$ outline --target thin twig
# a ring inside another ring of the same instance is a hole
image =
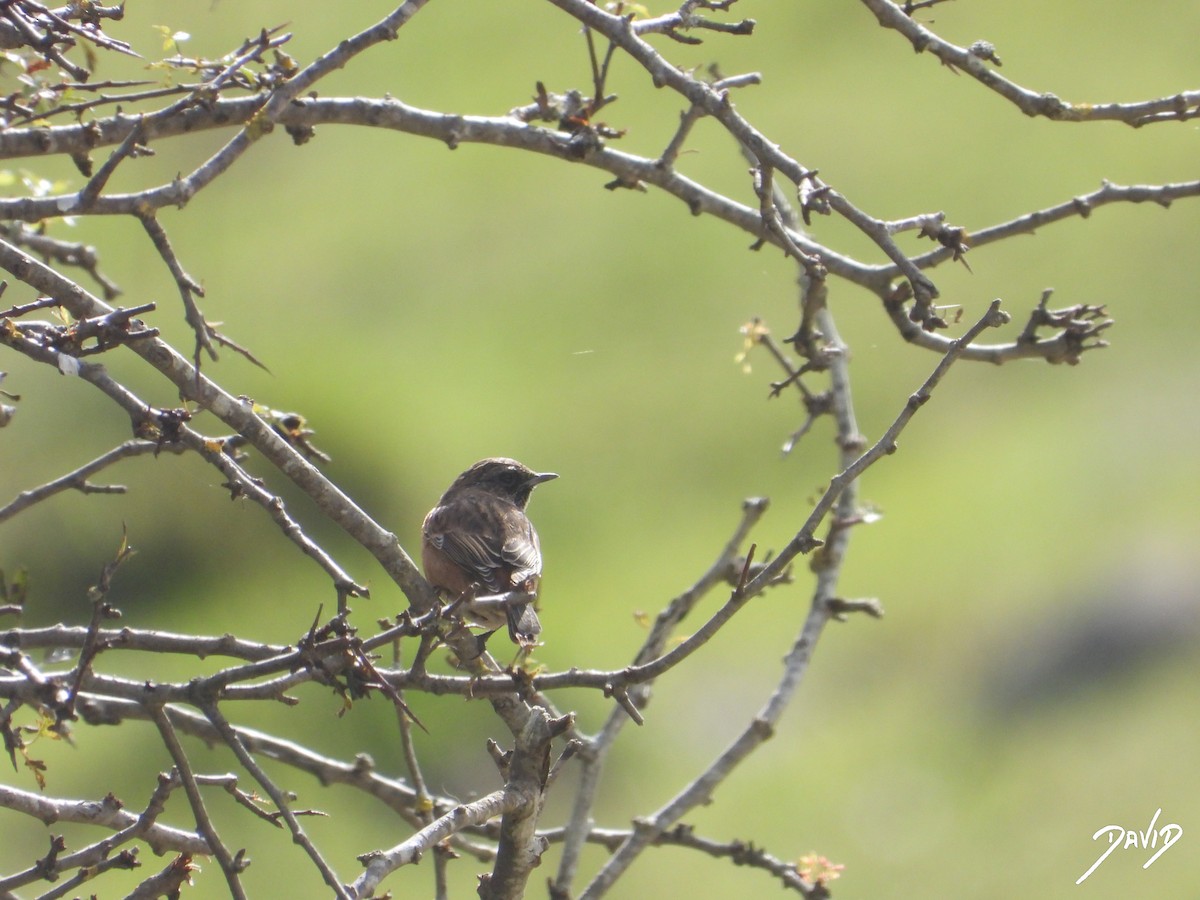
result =
[[[794,863],[783,861],[751,843],[736,840],[725,843],[696,835],[691,826],[679,825],[662,833],[654,840],[655,846],[678,846],[697,850],[718,859],[730,859],[735,865],[746,866],[764,871],[776,877],[784,886],[807,896],[813,892],[813,886],[801,878]],[[627,829],[590,828],[586,837],[587,843],[600,845],[611,851],[616,851],[634,833]],[[551,844],[565,840],[566,828],[548,829],[540,834]]]
[[[145,211],[137,217],[175,280],[185,311],[185,319],[192,329],[195,339],[193,360],[197,375],[200,370],[201,351],[207,351],[211,359],[218,359],[212,344],[210,327],[195,302],[195,298],[204,296],[204,288],[184,270],[173,249],[165,230],[151,212]]]
[[[148,405],[112,377],[106,368],[85,362],[25,336],[19,329],[7,331],[0,329],[0,343],[10,346],[31,358],[76,375],[99,389],[126,411],[134,423],[136,433],[154,437],[157,447],[177,445],[195,451],[225,475],[227,485],[234,497],[247,496],[264,508],[289,540],[320,565],[332,578],[341,608],[346,597],[368,595],[368,588],[354,582],[327,552],[311,539],[288,513],[281,499],[264,488],[260,480],[253,478],[226,452],[223,441],[206,438],[185,425],[191,414],[184,410],[157,410]],[[138,350],[146,345],[167,346],[154,337],[128,345]],[[102,311],[98,315],[110,315],[115,312],[93,298]],[[0,240],[0,259],[4,256],[5,248],[14,249]],[[275,432],[267,428],[272,441],[281,440]],[[190,367],[185,371],[200,377],[197,370]]]
[[[94,485],[88,479],[98,472],[121,460],[156,452],[160,446],[154,442],[134,439],[124,443],[77,469],[45,484],[22,492],[8,504],[0,509],[0,522],[3,522],[35,504],[67,490],[77,490],[85,494],[96,493],[111,494],[127,492],[127,488],[122,485]],[[182,448],[170,448],[175,452],[182,452]]]
[[[355,503],[254,412],[253,405],[235,397],[201,374],[166,342],[153,338],[127,345],[173,383],[185,397],[193,399],[242,436],[302,490],[333,523],[341,527],[373,554],[390,577],[399,585],[419,612],[431,609],[437,601],[433,591],[394,535],[367,516]],[[21,280],[35,286],[45,294],[58,297],[76,318],[110,314],[113,309],[73,282],[7,242],[0,240],[0,268],[21,272]],[[108,376],[102,368],[78,362],[78,374],[106,392],[139,422],[145,419],[150,408]],[[20,349],[38,360],[58,365],[58,354],[22,341]],[[0,329],[0,343],[12,343],[16,340]],[[181,431],[191,440],[190,431]]]
[[[56,860],[56,871],[87,865],[109,854],[116,848],[135,839],[142,839],[157,853],[174,852],[208,856],[211,852],[208,842],[200,834],[157,823],[156,818],[162,811],[160,804],[162,787],[157,788],[145,810],[139,815],[122,809],[115,797],[92,800],[68,800],[49,797],[42,793],[29,792],[7,785],[0,785],[0,807],[44,821],[69,822],[115,829],[115,833],[104,839],[70,854],[60,854]],[[42,879],[46,871],[35,867],[0,878],[0,891],[10,891]]]
[[[1200,108],[1200,91],[1185,91],[1169,97],[1130,103],[1094,103],[1076,104],[1065,101],[1048,92],[1027,89],[1001,76],[989,62],[995,63],[995,51],[983,41],[966,48],[952,44],[912,18],[899,6],[890,0],[861,0],[875,15],[881,26],[895,30],[909,40],[917,52],[930,52],[955,72],[965,72],[983,85],[1006,99],[1027,115],[1045,117],[1055,121],[1075,122],[1118,121],[1134,127],[1161,121],[1181,121],[1195,116]]]
[[[290,127],[313,127],[323,123],[354,124],[394,129],[452,143],[476,142],[517,148],[581,162],[568,151],[569,136],[555,130],[530,128],[511,117],[490,118],[448,115],[405,105],[399,101],[300,97],[280,112],[277,122]],[[757,237],[779,244],[779,236],[764,232],[760,210],[735,201],[659,164],[659,159],[644,158],[603,147],[583,158],[582,163],[608,172],[621,184],[653,185],[681,199],[693,213],[713,215]],[[928,279],[913,273],[954,257],[954,249],[943,248],[907,259],[893,242],[890,223],[862,214],[857,220],[886,243],[895,262],[879,265],[860,262],[814,242],[810,237],[792,231],[788,236],[805,253],[817,255],[830,275],[850,280],[886,299],[894,293],[892,283],[898,274],[910,275],[924,285]],[[250,119],[262,108],[262,98],[222,98],[210,109],[195,109],[167,123],[147,118],[147,139]],[[134,215],[140,207],[155,209],[184,203],[207,182],[198,170],[195,179],[174,182],[134,194],[100,198],[92,211],[97,215]],[[1181,198],[1200,196],[1200,181],[1129,187],[1109,186],[1102,197],[1088,195],[1079,199],[1100,205],[1106,202],[1157,202],[1164,205]],[[96,144],[95,129],[105,143],[125,138],[129,128],[127,117],[98,122],[93,130],[71,125],[55,129],[55,145],[85,151]],[[39,221],[61,214],[62,197],[0,199],[0,218]],[[998,361],[1058,353],[1057,346],[1009,343],[971,346],[964,359]],[[0,133],[0,156],[38,154],[43,129],[24,129]],[[940,353],[948,347],[948,339],[918,328],[903,336]],[[1050,222],[1070,215],[1087,215],[1088,204],[1073,201],[1054,208]],[[825,190],[830,209],[851,210],[845,198]],[[971,245],[976,248],[988,242],[991,228],[971,232]],[[788,179],[809,177],[809,173],[796,165],[786,172]],[[923,290],[922,311],[932,312],[932,295]],[[1039,222],[1036,214],[1019,229],[1028,231]]]
[[[896,449],[896,439],[962,351],[985,329],[999,325],[1008,320],[996,300],[984,315],[955,344],[909,401],[879,441],[834,477],[803,528],[782,552],[744,587],[751,596],[798,554],[821,544],[812,533],[835,504],[842,516],[831,522],[829,543],[838,540],[832,551],[838,556],[836,566],[821,560],[813,606],[791,651],[785,659],[782,677],[761,711],[753,718],[748,726],[704,772],[678,792],[673,799],[648,818],[636,820],[634,831],[581,894],[579,900],[595,900],[606,893],[653,840],[698,805],[709,801],[718,785],[760,745],[773,734],[774,726],[798,687],[830,614],[824,602],[840,572],[840,546],[849,532],[839,521],[853,513],[855,483],[871,464]],[[839,420],[840,431],[856,431],[851,422]],[[822,554],[832,552],[827,545]]]
[[[121,162],[136,155],[141,141],[144,139],[144,118],[141,118],[131,131],[77,195],[77,204],[70,212],[85,213],[100,195]]]
[[[349,896],[356,899],[372,896],[385,877],[402,866],[418,862],[424,854],[441,842],[466,828],[482,824],[503,814],[518,802],[516,796],[501,789],[470,803],[456,806],[400,844],[385,851],[378,851],[359,857],[366,869],[350,887]]]
[[[214,703],[208,703],[203,706],[204,714],[247,771],[269,795],[291,832],[294,842],[303,848],[320,873],[325,883],[340,900],[350,900],[350,895],[341,881],[301,826],[284,793],[266,773],[243,744],[238,735]]]
[[[164,743],[173,760],[195,818],[197,830],[206,840],[224,875],[232,896],[237,900],[245,900],[246,896],[240,880],[241,865],[234,858],[220,837],[208,813],[191,767],[173,726],[161,705],[152,704],[145,707],[157,727]]]
[[[564,847],[554,883],[555,889],[562,896],[568,896],[577,871],[583,846],[591,826],[592,811],[597,800],[605,762],[617,738],[631,717],[623,709],[617,708],[610,713],[600,732],[587,742],[581,753],[582,771],[565,834]],[[659,657],[676,627],[692,610],[698,601],[725,579],[749,534],[765,512],[769,503],[763,498],[754,498],[743,502],[742,516],[735,530],[712,564],[689,589],[671,601],[659,614],[650,632],[634,660],[635,665],[647,663]],[[636,706],[644,706],[650,700],[650,684],[646,684],[635,693],[631,700]]]
[[[750,591],[779,574],[796,555],[810,551],[820,544],[813,536],[816,528],[836,503],[843,490],[861,476],[864,471],[880,459],[896,450],[898,436],[915,414],[929,399],[933,390],[951,366],[986,328],[1001,326],[1009,321],[1009,316],[1000,309],[1000,300],[992,302],[983,316],[961,337],[954,341],[926,381],[909,398],[904,408],[884,434],[875,444],[831,479],[829,486],[818,501],[804,526],[782,551],[752,581],[748,587]]]

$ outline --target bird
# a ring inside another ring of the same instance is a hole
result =
[[[511,640],[524,650],[534,646],[542,629],[534,607],[543,568],[538,534],[524,510],[535,486],[559,477],[554,473],[538,473],[512,458],[494,457],[478,461],[458,476],[423,520],[421,554],[426,579],[441,594],[453,598],[466,598],[465,617],[493,631],[506,626]],[[509,595],[504,601],[490,604],[473,604],[476,598],[489,595]],[[521,602],[520,594],[528,595],[528,601]]]

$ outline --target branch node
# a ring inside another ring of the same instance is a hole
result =
[[[850,614],[857,613],[862,613],[876,619],[881,619],[884,615],[884,610],[879,600],[875,598],[854,599],[850,600],[838,597],[831,597],[825,600],[825,607],[832,618],[840,622],[846,622]]]

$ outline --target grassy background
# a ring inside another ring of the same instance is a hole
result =
[[[888,617],[831,628],[780,732],[689,821],[716,839],[746,838],[787,859],[815,851],[847,866],[834,896],[1193,896],[1200,884],[1191,831],[1200,821],[1196,715],[1197,364],[1197,205],[1113,208],[970,254],[971,267],[934,271],[943,298],[976,317],[996,295],[1018,319],[1050,285],[1059,304],[1108,303],[1111,346],[1075,367],[959,365],[861,490],[885,517],[855,534],[843,587],[847,596],[880,596]],[[506,454],[563,475],[532,503],[547,562],[542,660],[549,668],[621,666],[644,636],[635,613],[654,612],[701,573],[735,524],[743,496],[769,495],[773,507],[755,535],[761,549],[781,546],[795,531],[834,464],[826,423],[784,461],[777,448],[803,417],[792,398],[767,402],[768,359],[745,376],[734,363],[739,324],[758,314],[782,336],[795,327],[794,271],[776,252],[747,253],[748,238],[661,195],[603,191],[604,174],[490,147],[445,146],[391,133],[323,127],[303,149],[275,133],[182,211],[161,214],[185,266],[206,285],[205,313],[269,364],[269,375],[228,353],[208,371],[234,393],[305,414],[334,460],[327,473],[414,550],[421,517],[453,475],[480,456]],[[757,126],[870,213],[892,218],[939,210],[973,230],[1114,182],[1158,183],[1195,178],[1197,126],[1066,125],[1031,119],[911,48],[854,3],[741,1],[734,12],[759,20],[755,37],[662,46],[681,66],[719,61],[724,72],[762,71],[765,83],[734,98]],[[230,502],[213,470],[190,458],[127,462],[110,477],[131,487],[124,497],[61,496],[0,527],[0,567],[31,572],[30,623],[87,620],[85,593],[127,526],[138,556],[120,572],[113,597],[129,625],[293,641],[331,597],[324,577],[284,542],[257,508]],[[434,109],[494,115],[526,102],[539,78],[552,90],[590,86],[579,32],[546,3],[430,3],[402,33],[320,86],[321,95],[390,95]],[[1192,87],[1198,14],[1189,3],[1149,4],[1122,18],[1084,2],[946,5],[924,15],[950,41],[992,40],[1011,79],[1074,101],[1134,101]],[[802,566],[796,584],[757,601],[700,657],[660,685],[645,728],[626,731],[596,821],[617,828],[657,808],[722,749],[769,693],[806,609],[811,587]],[[0,445],[0,502],[82,463],[128,436],[128,423],[87,388],[8,356],[6,387],[24,397]],[[193,33],[188,52],[217,56],[261,27],[288,21],[301,64],[385,13],[388,5],[271,3],[165,2],[133,9],[114,33],[155,55],[156,23]],[[830,300],[853,353],[860,426],[875,439],[936,361],[897,339],[869,294],[834,283]],[[95,795],[98,780],[137,810],[152,789],[142,771],[169,765],[151,728],[77,729],[76,748],[41,745],[54,795]],[[361,703],[339,721],[336,700],[313,690],[298,708],[230,710],[245,724],[305,738],[342,758],[364,750],[388,773],[404,773],[387,703]],[[481,746],[497,727],[483,705],[413,698],[432,735],[419,737],[434,789],[467,799],[498,784]],[[174,287],[136,222],[83,222],[67,236],[97,244],[128,305],[156,299],[165,337],[190,347]],[[333,817],[305,822],[347,880],[358,872],[351,854],[404,839],[406,828],[364,798],[279,771],[286,786]],[[777,892],[763,877],[680,850],[647,853],[614,896],[743,896]],[[618,56],[607,122],[630,131],[621,148],[655,156],[672,134],[681,104]],[[289,838],[250,821],[220,797],[211,801],[232,845],[256,847],[246,884],[259,897],[299,870],[290,897],[324,897]],[[363,625],[405,604],[360,549],[317,521],[305,500],[274,481],[300,519],[374,595],[358,605]],[[1080,888],[1074,884],[1100,851],[1090,836],[1108,823],[1143,829],[1158,808],[1186,834],[1147,871],[1145,850],[1118,851]],[[752,203],[744,166],[711,123],[701,123],[682,169]],[[157,157],[122,166],[113,187],[134,190],[193,167],[229,135],[159,143]],[[9,872],[45,852],[23,821],[0,811],[0,868]],[[873,262],[879,254],[841,222],[817,220],[816,238]],[[105,362],[157,405],[176,403],[164,386],[115,354]],[[429,896],[431,874],[417,871],[387,884],[397,897]],[[607,711],[594,695],[565,695],[590,731]],[[219,897],[224,884],[210,861],[192,894]],[[196,748],[199,769],[227,771],[229,755]],[[570,780],[551,796],[546,822],[562,817]],[[474,885],[467,863],[453,867],[461,895]],[[183,798],[174,799],[170,820],[190,825]],[[134,659],[105,660],[146,678]],[[30,159],[38,174],[70,176]]]

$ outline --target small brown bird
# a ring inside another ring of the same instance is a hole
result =
[[[506,623],[511,640],[523,647],[531,646],[542,629],[533,606],[543,566],[538,536],[524,509],[535,486],[558,476],[553,473],[537,473],[512,458],[490,458],[479,461],[458,476],[424,520],[422,531],[422,561],[425,574],[434,588],[451,597],[517,594],[528,594],[529,601],[467,606],[467,617],[493,630]]]

